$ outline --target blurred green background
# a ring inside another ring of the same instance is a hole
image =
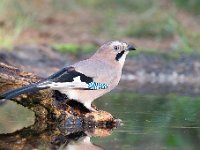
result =
[[[142,0],[88,0],[80,1],[82,0],[36,0],[32,1],[26,0],[1,0],[0,7],[0,47],[5,47],[9,48],[15,45],[27,43],[48,44],[54,46],[59,50],[63,52],[69,52],[75,55],[79,48],[77,45],[81,44],[81,48],[86,52],[94,50],[95,42],[105,42],[105,41],[117,39],[135,43],[141,50],[151,52],[167,52],[172,51],[178,54],[181,53],[190,53],[194,51],[199,53],[198,48],[200,45],[200,30],[199,26],[200,22],[200,0],[148,0],[150,1]]]
[[[146,53],[150,55],[164,54],[178,58],[183,54],[188,55],[195,53],[195,55],[200,55],[200,0],[194,0],[108,0],[26,0],[1,0],[0,5],[0,51],[4,48],[15,51],[15,45],[32,44],[44,44],[52,46],[62,53],[71,54],[76,56],[78,52],[89,53],[95,51],[97,46],[106,41],[113,40],[123,40],[135,44],[139,50],[131,55]],[[98,106],[123,120],[125,125],[120,130],[115,130],[111,137],[103,138],[92,138],[96,145],[101,145],[110,149],[114,147],[116,149],[132,149],[134,146],[139,149],[198,149],[199,145],[199,131],[200,97],[193,98],[174,95],[164,95],[160,96],[150,95],[142,95],[122,92],[121,94],[113,93],[108,96],[104,97],[99,101],[95,101]],[[11,132],[34,122],[33,114],[20,108],[12,103],[8,103],[5,107],[0,107],[0,120],[5,123],[0,125],[0,132]],[[17,118],[12,117],[17,115]]]

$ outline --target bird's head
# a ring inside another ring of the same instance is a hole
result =
[[[118,63],[122,65],[124,64],[126,56],[129,52],[130,51],[136,50],[136,49],[134,45],[127,44],[126,42],[116,41],[112,41],[110,42],[109,42],[101,46],[98,50],[95,55],[96,56],[98,57],[99,56],[103,59],[108,59],[106,60],[116,63],[114,64]]]

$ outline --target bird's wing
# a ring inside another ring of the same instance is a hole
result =
[[[69,68],[64,68],[59,71],[56,73],[48,77],[47,80],[49,80],[55,82],[73,82],[75,78],[80,77],[81,82],[89,83],[93,81],[93,78],[83,74],[84,73],[77,72],[74,67],[67,67]]]
[[[74,67],[67,67],[69,68],[64,68],[56,73],[50,76],[46,79],[38,83],[38,87],[42,88],[47,87],[49,87],[53,89],[58,90],[64,88],[68,89],[73,88],[93,89],[104,89],[108,87],[105,84],[101,83],[95,83],[97,82],[93,81],[93,77],[90,77],[82,73],[76,71]]]
[[[82,73],[76,71],[74,67],[67,67],[69,68],[64,68],[61,70],[45,79],[42,80],[37,83],[32,84],[15,89],[7,92],[1,95],[0,94],[0,99],[9,99],[13,98],[22,94],[36,92],[40,90],[50,88],[55,90],[70,89],[74,88],[89,89],[93,90],[96,89],[101,89],[97,87],[99,86],[98,83],[94,82],[92,77],[87,76]],[[103,86],[100,88],[103,89]]]
[[[119,78],[121,75],[121,70],[116,67],[112,67],[114,66],[110,64],[105,61],[97,59],[89,59],[73,64],[73,67],[76,68],[76,71],[86,74],[93,77],[94,82],[105,83],[110,87],[108,88],[115,87],[117,85]]]

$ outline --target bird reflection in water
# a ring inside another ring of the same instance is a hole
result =
[[[56,126],[49,125],[45,126],[40,123],[35,123],[34,125],[15,132],[14,133],[2,134],[0,136],[0,147],[3,149],[57,149],[63,149],[70,150],[74,149],[89,150],[102,150],[103,148],[97,145],[93,144],[90,140],[91,137],[103,137],[108,136],[112,134],[112,130],[118,126],[106,127],[97,128],[99,127],[79,126],[78,127],[73,125],[70,127],[69,125],[63,132],[63,129],[60,129]]]
[[[60,145],[59,149],[72,150],[80,150],[78,149],[85,150],[101,150],[105,149],[101,147],[92,143],[91,140],[91,136],[86,134],[84,135],[86,136],[81,137],[76,140],[76,139],[71,140],[70,142],[66,144],[66,143],[62,145]]]

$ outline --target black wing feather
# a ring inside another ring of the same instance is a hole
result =
[[[18,96],[22,94],[31,93],[38,92],[40,90],[46,89],[46,87],[44,88],[39,88],[35,85],[37,84],[32,84],[28,85],[15,89],[8,91],[5,93],[3,93],[0,97],[0,99],[11,99]]]
[[[93,82],[93,78],[91,77],[89,77],[81,73],[76,71],[74,67],[67,67],[69,68],[64,68],[59,71],[56,73],[50,76],[46,79],[46,81],[59,82],[73,82],[75,77],[76,77],[80,76],[80,80],[83,82],[88,83]]]

